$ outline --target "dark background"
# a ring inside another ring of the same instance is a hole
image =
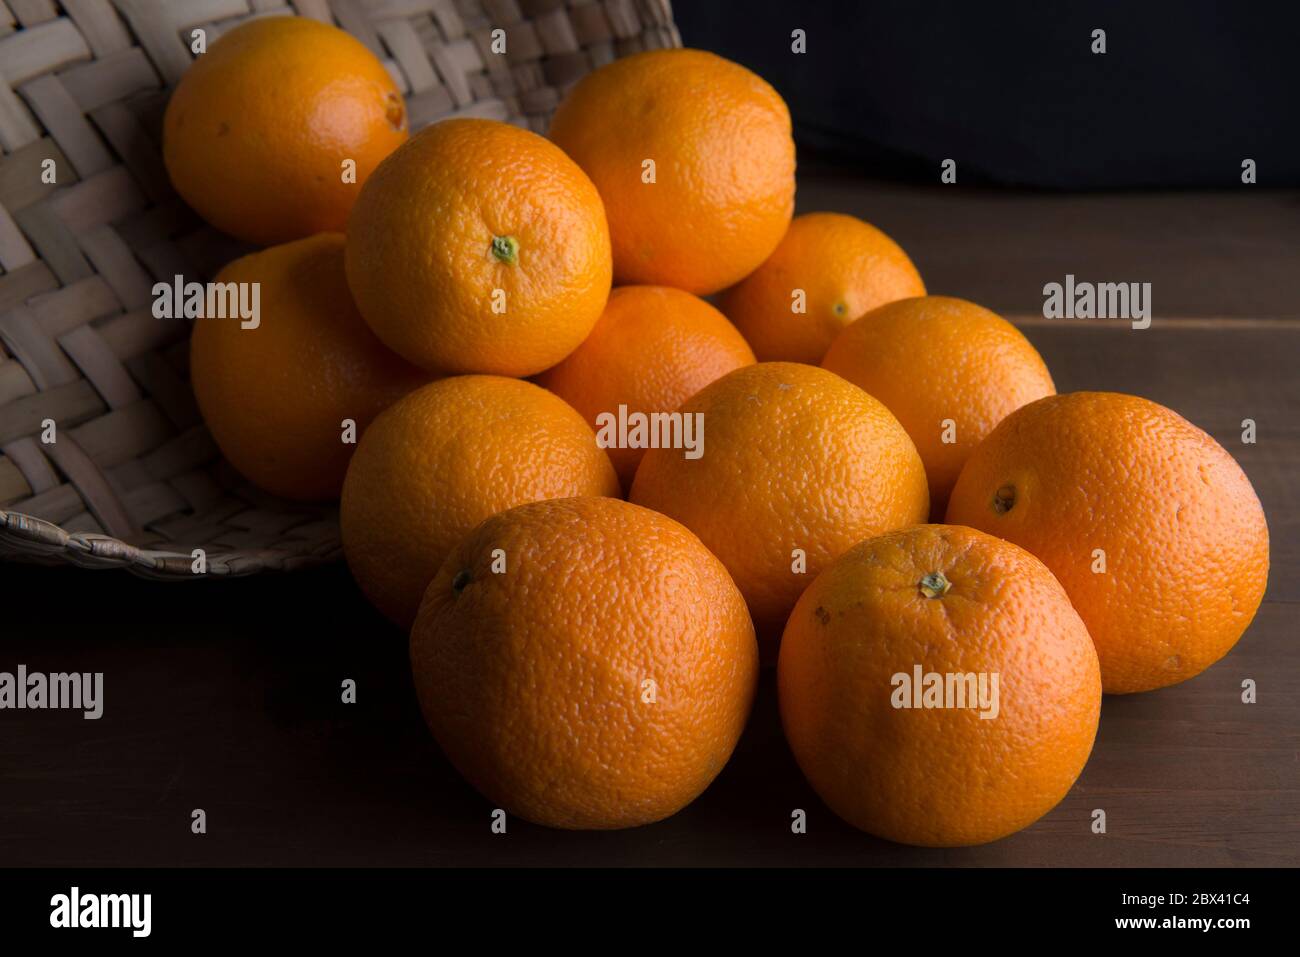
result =
[[[945,157],[958,161],[958,184],[988,182],[1055,188],[1228,187],[1240,184],[1242,159],[1255,159],[1260,186],[1300,185],[1300,68],[1297,56],[1300,4],[1190,0],[1182,2],[961,2],[786,0],[676,0],[673,12],[684,42],[739,61],[772,82],[790,106],[803,162],[814,156],[852,164],[864,172],[934,182]],[[796,27],[807,31],[807,54],[792,55],[790,33]],[[1093,28],[1106,30],[1107,53],[1091,53]]]

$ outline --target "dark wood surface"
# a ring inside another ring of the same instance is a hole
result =
[[[1072,274],[1081,281],[1151,282],[1157,318],[1181,317],[1250,319],[1300,318],[1300,192],[1243,187],[1232,191],[1067,194],[865,182],[843,168],[814,167],[808,162],[801,171],[798,198],[801,211],[828,210],[855,214],[887,231],[913,256],[931,293],[967,297],[1005,315],[1041,314],[1044,284]]]
[[[713,786],[684,812],[658,825],[617,833],[559,833],[512,820],[505,836],[489,833],[489,806],[449,768],[422,725],[411,688],[403,636],[369,609],[341,567],[253,580],[161,585],[123,575],[0,564],[0,670],[103,671],[106,715],[96,722],[68,712],[0,711],[0,865],[728,864],[1293,866],[1300,862],[1300,555],[1300,376],[1300,289],[1300,218],[1295,194],[1068,197],[952,193],[869,185],[836,176],[801,185],[805,207],[855,211],[894,232],[918,261],[933,291],[964,295],[1016,315],[1040,310],[1042,284],[1072,272],[1083,279],[1153,281],[1156,323],[1145,332],[1107,322],[1022,320],[1064,391],[1087,388],[1136,392],[1170,406],[1215,435],[1241,462],[1263,500],[1272,536],[1272,568],[1266,600],[1248,633],[1229,656],[1195,680],[1159,692],[1105,699],[1097,746],[1077,785],[1059,806],[1036,825],[1004,841],[974,849],[930,850],[896,846],[856,832],[825,809],[801,778],[781,737],[771,674],[765,675],[752,721],[733,759]],[[359,685],[356,705],[340,703],[340,683],[350,677]],[[790,834],[793,808],[808,810],[808,834]],[[1258,421],[1258,444],[1241,444],[1241,419]],[[189,832],[193,808],[207,811],[208,834]],[[1241,704],[1241,682],[1258,682],[1258,704]],[[1107,813],[1106,835],[1089,830],[1096,807]]]

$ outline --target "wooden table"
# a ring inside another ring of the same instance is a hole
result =
[[[1067,197],[876,185],[835,173],[801,180],[803,209],[843,209],[878,223],[910,250],[934,292],[967,296],[1016,317],[1040,315],[1043,284],[1072,273],[1083,280],[1152,282],[1156,322],[1145,332],[1102,321],[1023,319],[1023,329],[1044,355],[1060,388],[1134,391],[1170,406],[1213,434],[1240,460],[1262,499],[1272,535],[1272,568],[1266,600],[1249,632],[1227,658],[1193,681],[1154,693],[1105,699],[1096,749],[1078,784],[1055,811],[1026,831],[987,847],[945,851],[900,847],[857,833],[826,811],[799,775],[780,734],[771,674],[765,676],[752,722],[728,768],[697,802],[667,822],[625,833],[564,833],[512,821],[504,837],[489,833],[489,806],[453,772],[423,728],[411,688],[403,637],[370,610],[341,567],[257,580],[160,585],[117,574],[0,565],[5,611],[0,623],[0,670],[104,671],[106,716],[94,723],[67,712],[0,711],[0,865],[387,864],[758,864],[1187,866],[1294,865],[1300,862],[1300,507],[1295,484],[1300,457],[1300,197],[1278,192]],[[808,834],[789,833],[793,808],[808,810]],[[1241,419],[1258,422],[1258,444],[1241,444]],[[1240,703],[1242,680],[1258,682],[1258,704]],[[193,808],[207,811],[208,834],[189,831]],[[340,682],[357,681],[358,703],[341,704]],[[1106,810],[1107,834],[1092,834],[1091,813]]]

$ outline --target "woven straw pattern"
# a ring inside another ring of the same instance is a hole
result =
[[[452,115],[477,115],[515,122],[541,132],[567,88],[589,70],[627,53],[681,44],[665,0],[213,0],[0,0],[0,558],[125,568],[164,579],[194,579],[192,550],[203,548],[209,575],[239,575],[319,564],[340,554],[336,511],[281,502],[251,487],[224,463],[200,419],[188,382],[187,322],[152,318],[152,284],[180,274],[203,282],[245,248],[201,223],[171,191],[160,157],[160,129],[168,91],[189,65],[191,30],[206,29],[208,42],[251,16],[295,14],[334,22],[359,38],[383,61],[406,96],[412,130]],[[493,29],[506,30],[506,54],[491,52]],[[42,182],[52,159],[57,182]]]

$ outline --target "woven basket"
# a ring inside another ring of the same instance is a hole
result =
[[[340,552],[336,509],[287,503],[254,489],[224,462],[199,417],[188,379],[188,324],[151,317],[151,286],[178,274],[205,280],[244,248],[203,224],[170,190],[160,156],[161,119],[170,88],[190,64],[189,31],[202,26],[209,40],[252,16],[296,14],[334,22],[360,39],[383,61],[405,94],[412,130],[455,114],[504,119],[543,132],[566,89],[588,71],[623,54],[681,44],[666,0],[260,0],[0,0],[0,558],[129,570],[152,578],[193,580],[194,549],[204,549],[208,574],[228,576],[304,567],[335,559]],[[508,54],[490,52],[490,33],[505,28]],[[56,160],[57,186],[41,183],[46,159]]]

